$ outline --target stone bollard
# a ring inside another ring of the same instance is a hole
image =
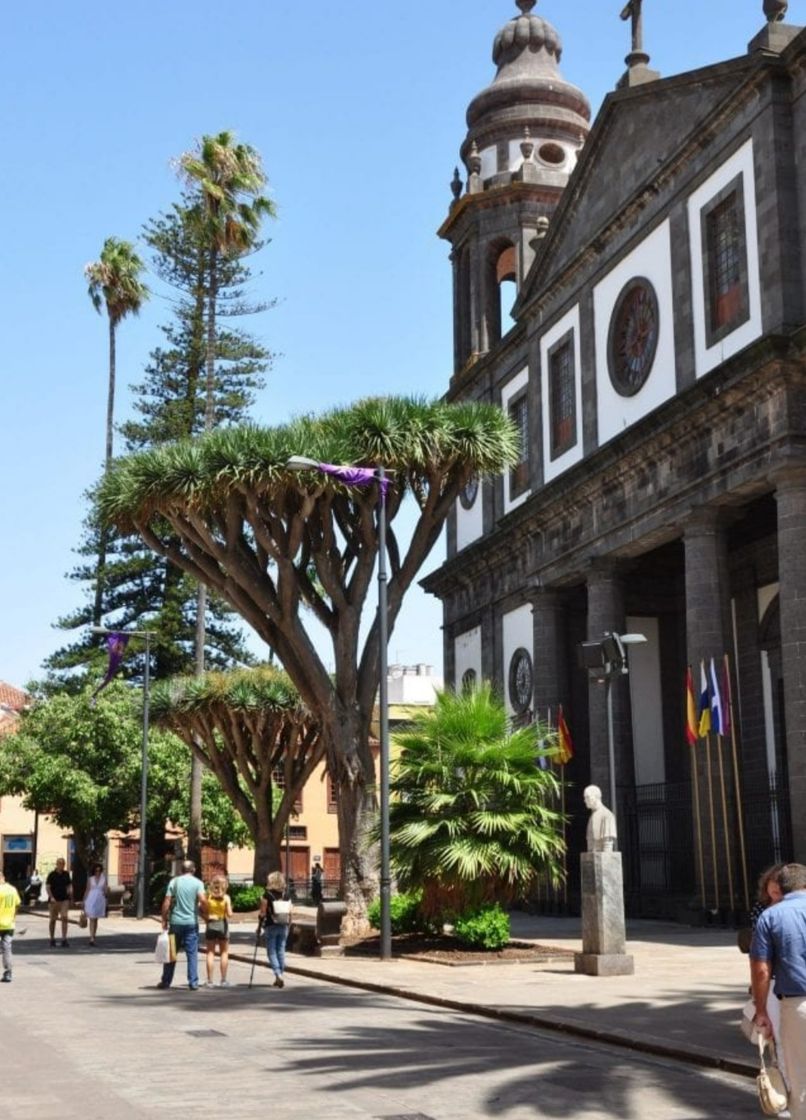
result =
[[[582,936],[583,944],[582,953],[575,953],[575,971],[589,975],[605,976],[634,974],[634,958],[625,952],[626,944],[621,853],[616,851],[588,851],[581,854]]]
[[[340,943],[341,925],[347,909],[346,904],[340,901],[322,901],[318,904],[316,924],[317,944],[316,955],[320,957],[337,956],[343,955],[343,949]]]

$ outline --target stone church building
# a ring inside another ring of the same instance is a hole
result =
[[[470,103],[451,207],[439,233],[451,246],[455,364],[447,398],[496,401],[521,432],[520,461],[505,477],[468,485],[449,523],[447,561],[423,583],[443,603],[446,682],[455,686],[485,677],[496,682],[516,720],[544,720],[562,704],[576,752],[566,769],[570,851],[566,892],[546,891],[547,905],[574,904],[585,821],[581,789],[591,781],[611,791],[611,755],[629,913],[723,918],[751,903],[758,871],[778,859],[806,859],[806,192],[806,31],[785,21],[786,3],[765,0],[764,19],[752,0],[735,6],[753,38],[745,55],[667,78],[651,70],[642,39],[641,0],[626,5],[633,38],[626,71],[593,122],[586,95],[561,77],[561,35],[534,11],[536,0],[516,0],[519,10],[494,39],[495,78]],[[684,680],[689,665],[699,693],[701,663],[713,659],[727,715],[726,666],[732,695],[733,725],[688,745]],[[641,633],[647,642],[628,647],[630,674],[612,678],[612,734],[609,738],[605,685],[579,662],[579,644],[608,634]]]

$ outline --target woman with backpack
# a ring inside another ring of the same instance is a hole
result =
[[[286,880],[280,871],[269,873],[267,880],[267,888],[263,895],[260,908],[260,921],[265,930],[266,946],[269,962],[275,977],[274,986],[280,988],[284,987],[285,950],[291,924],[291,903],[286,898]]]

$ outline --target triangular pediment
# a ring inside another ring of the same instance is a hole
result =
[[[748,56],[689,73],[610,93],[605,100],[519,297],[517,313],[552,285],[573,259],[589,250],[598,251],[598,240],[615,221],[641,221],[640,198],[656,197],[659,191],[672,189],[670,169],[717,136],[741,100],[737,95],[760,66],[756,56]]]

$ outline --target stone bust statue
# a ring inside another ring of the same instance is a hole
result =
[[[593,852],[614,851],[616,846],[617,833],[615,815],[602,803],[602,794],[599,786],[591,785],[585,788],[583,795],[585,805],[590,811],[586,832],[587,850]]]

